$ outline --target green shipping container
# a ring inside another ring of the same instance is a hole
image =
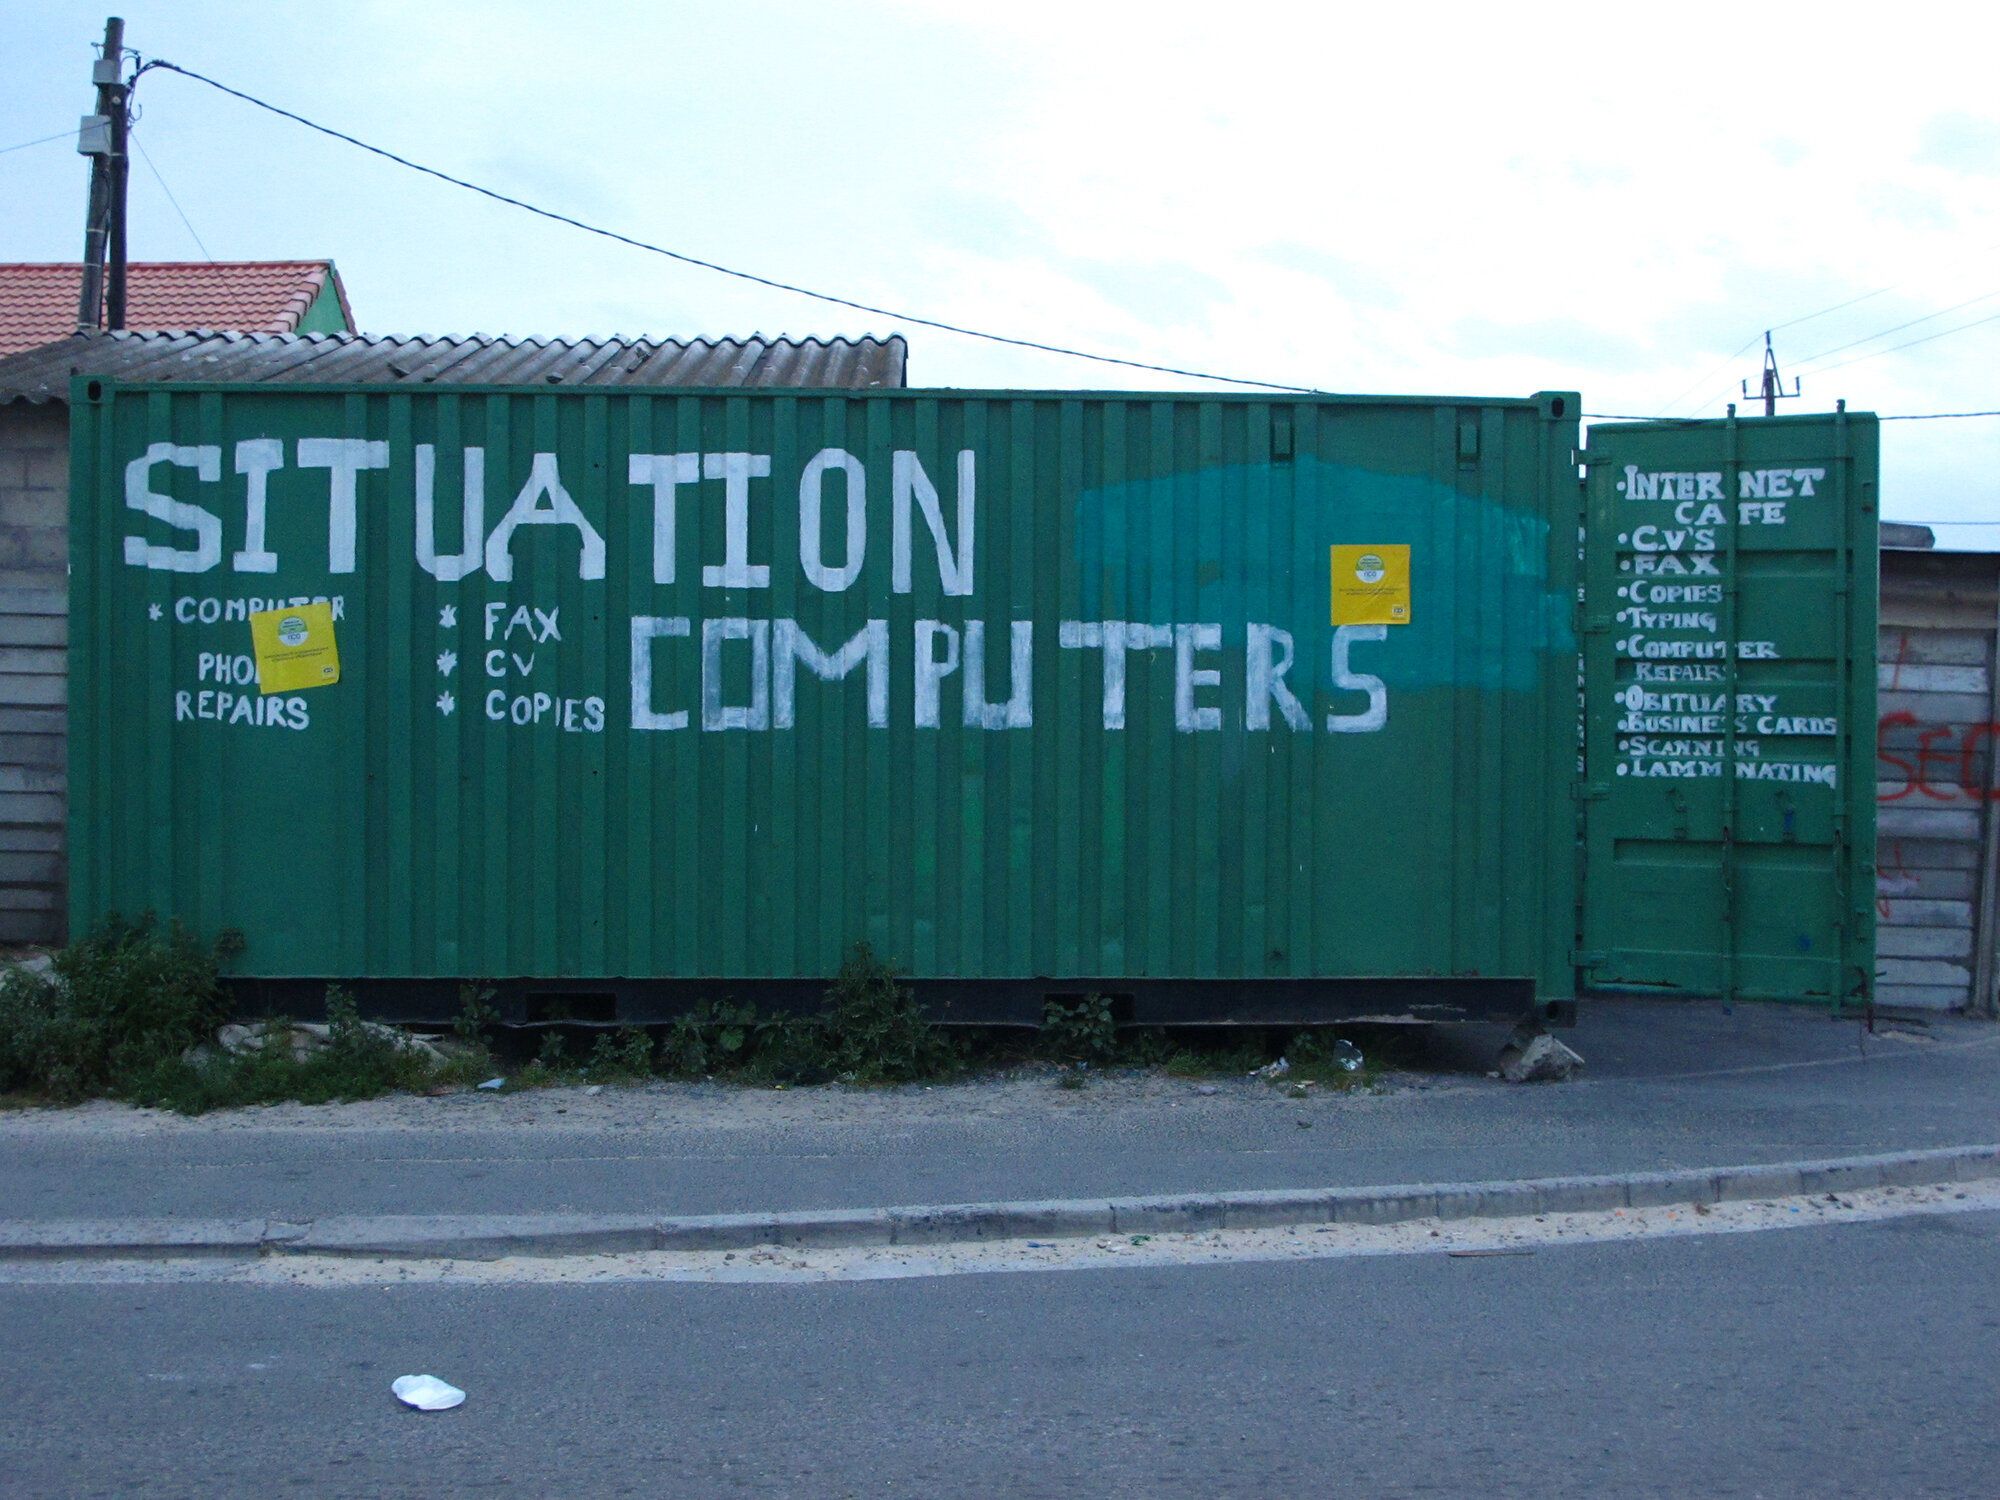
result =
[[[368,1009],[418,1020],[451,1012],[459,979],[495,980],[514,1020],[557,995],[646,1021],[703,996],[808,1000],[859,939],[900,964],[942,1017],[1032,1022],[1046,993],[1121,994],[1138,1022],[1516,1014],[1576,993],[1582,853],[1637,870],[1579,778],[1579,399],[1457,400],[928,391],[599,393],[484,387],[134,386],[79,380],[73,392],[72,907],[77,923],[146,908],[249,940],[237,968],[298,1014],[327,977],[361,981]],[[337,683],[264,694],[249,617],[327,603],[340,657]],[[1839,784],[1787,783],[1800,817],[1771,834],[1822,852]],[[1657,899],[1662,886],[1628,879],[1590,921]],[[1686,967],[1606,978],[1708,985],[1709,971]],[[1720,825],[1692,802],[1686,838],[1717,849]],[[1843,631],[1872,639],[1872,606],[1852,593]],[[1682,851],[1680,898],[1702,887],[1703,857]],[[1713,958],[1726,933],[1689,928],[1688,948]],[[1761,880],[1738,849],[1712,878]],[[1816,573],[1786,585],[1795,604],[1827,581]],[[1809,934],[1823,944],[1845,918],[1828,909]]]
[[[1843,411],[1817,416],[1593,427],[1590,435],[1584,625],[1584,900],[1579,968],[1588,987],[1841,1004],[1869,1002],[1875,981],[1875,658],[1878,590],[1877,419]]]

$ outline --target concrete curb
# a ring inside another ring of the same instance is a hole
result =
[[[268,1220],[142,1220],[79,1222],[0,1221],[0,1260],[255,1258],[268,1255],[490,1260],[654,1251],[743,1250],[763,1246],[802,1248],[920,1246],[997,1240],[1276,1227],[1321,1223],[1384,1224],[1427,1218],[1455,1220],[1733,1201],[2000,1178],[2000,1144],[1846,1158],[1662,1172],[1483,1182],[823,1210],[682,1217],[559,1215],[339,1217],[303,1223]]]

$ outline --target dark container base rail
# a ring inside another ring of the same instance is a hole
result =
[[[915,979],[906,982],[931,1020],[948,1026],[1039,1026],[1045,1003],[1098,994],[1112,999],[1119,1024],[1135,1026],[1308,1026],[1360,1021],[1574,1025],[1574,1001],[1537,1001],[1533,980],[1509,978],[1099,979],[1095,978]],[[227,976],[222,980],[239,1017],[285,1016],[308,1022],[324,1015],[327,986],[336,982],[353,993],[363,1017],[401,1024],[448,1025],[463,1012],[463,987],[474,986],[505,1026],[666,1024],[705,1002],[754,1006],[766,1013],[812,1014],[825,1008],[830,980],[817,978],[743,980],[691,978],[497,979],[249,977]]]

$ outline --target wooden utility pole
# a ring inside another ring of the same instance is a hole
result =
[[[128,89],[123,77],[122,18],[107,18],[102,55],[92,66],[97,95],[97,112],[83,120],[78,142],[78,152],[92,156],[92,166],[77,324],[80,331],[124,327],[126,307],[126,225]]]

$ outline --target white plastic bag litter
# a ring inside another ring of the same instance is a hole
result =
[[[496,1077],[479,1083],[475,1087],[480,1090],[497,1091],[502,1089],[506,1081],[504,1077]]]
[[[414,1408],[425,1411],[437,1411],[450,1409],[462,1404],[466,1393],[431,1375],[422,1374],[401,1376],[392,1383],[392,1391],[401,1401]]]

